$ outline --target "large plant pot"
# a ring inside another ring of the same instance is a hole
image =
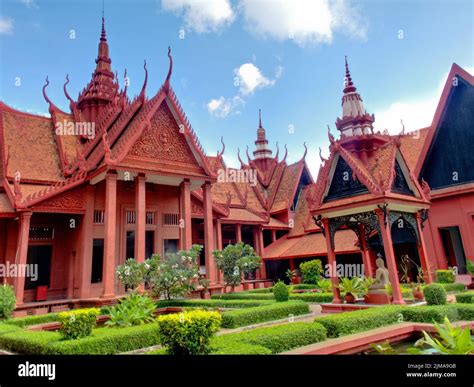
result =
[[[347,303],[352,304],[355,302],[355,298],[354,295],[350,294],[346,294],[345,297],[346,304]]]
[[[419,291],[413,291],[413,295],[414,299],[418,301],[422,301],[424,300],[424,296],[422,291],[421,290]]]

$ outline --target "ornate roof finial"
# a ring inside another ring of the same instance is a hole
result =
[[[320,146],[319,148],[319,156],[321,160],[322,164],[323,163],[328,160],[322,156],[322,150]]]
[[[251,159],[249,153],[249,148],[247,145],[246,152],[247,158],[250,165]]]
[[[69,77],[67,73],[66,75],[66,81],[63,86],[63,90],[66,97],[70,102],[72,104],[76,104],[70,96],[67,90],[67,86],[69,83]]]
[[[261,113],[261,109],[259,109],[259,128],[262,128],[262,124]]]
[[[353,83],[351,77],[347,59],[347,56],[345,56],[345,87],[343,91],[345,93],[351,92],[355,92],[356,90],[356,88]]]
[[[277,149],[275,157],[275,161],[278,162],[279,150],[278,140],[276,143],[276,149]]]
[[[304,153],[300,161],[300,162],[304,160],[305,160],[307,153],[308,149],[307,148],[306,142],[304,142],[303,145],[305,149]]]
[[[288,154],[288,149],[286,143],[285,145],[285,154],[282,160],[282,162],[285,162]]]
[[[148,77],[148,73],[146,65],[146,60],[144,60],[144,67],[143,65],[145,72],[145,77],[143,85],[139,96],[142,101],[144,101],[145,97],[147,83]]]
[[[222,145],[222,150],[220,152],[219,151],[217,155],[219,158],[223,156],[225,149],[225,144],[223,140],[223,136],[222,135],[220,140]]]
[[[170,78],[172,74],[173,60],[172,62],[171,49],[169,45],[168,48],[168,52],[169,64],[169,68],[167,76],[164,84],[166,89],[168,89],[170,84]]]
[[[331,144],[335,142],[335,139],[331,132],[329,125],[327,125],[328,131],[328,137]]]

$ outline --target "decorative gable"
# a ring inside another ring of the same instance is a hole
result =
[[[337,162],[337,163],[328,192],[324,200],[326,202],[344,197],[355,196],[362,193],[369,193],[367,187],[357,180],[351,169],[345,160],[339,156]]]
[[[392,184],[391,191],[395,193],[403,194],[413,196],[415,196],[413,192],[410,188],[406,179],[399,163],[398,160],[395,160],[394,173],[395,175]]]
[[[197,161],[189,147],[184,136],[180,131],[176,121],[167,105],[164,102],[157,110],[153,116],[149,125],[145,128],[140,136],[129,151],[128,156],[135,157],[153,159],[160,161],[178,162],[188,164],[197,164]]]

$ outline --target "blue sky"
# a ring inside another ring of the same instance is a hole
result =
[[[334,122],[340,114],[344,72],[344,55],[348,55],[352,76],[369,112],[375,114],[377,129],[388,129],[393,133],[400,131],[402,118],[408,131],[429,125],[443,84],[452,63],[456,63],[472,72],[474,66],[473,47],[473,2],[468,0],[326,2],[302,0],[284,1],[219,0],[201,1],[182,0],[146,1],[105,0],[106,28],[113,68],[122,77],[125,67],[130,78],[129,95],[138,94],[143,81],[143,59],[147,60],[149,75],[147,94],[150,98],[162,84],[168,70],[167,45],[171,45],[174,63],[172,85],[208,154],[214,154],[220,147],[219,137],[223,135],[227,146],[225,159],[235,167],[237,147],[253,149],[260,107],[271,146],[288,144],[290,162],[299,159],[303,153],[303,141],[309,146],[308,162],[315,175],[319,164],[318,146],[327,154],[327,124],[336,132]],[[0,11],[1,76],[0,99],[9,105],[24,111],[47,113],[47,106],[41,92],[45,77],[49,74],[48,96],[62,109],[69,108],[61,88],[67,72],[70,77],[69,92],[75,98],[88,81],[94,68],[100,31],[102,1],[2,0]]]

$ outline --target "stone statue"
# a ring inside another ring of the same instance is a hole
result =
[[[385,266],[385,263],[380,254],[378,254],[378,258],[376,260],[376,264],[377,268],[375,276],[375,280],[373,284],[369,287],[369,290],[385,289],[385,285],[389,283],[390,283],[389,278],[389,274],[388,270]]]

